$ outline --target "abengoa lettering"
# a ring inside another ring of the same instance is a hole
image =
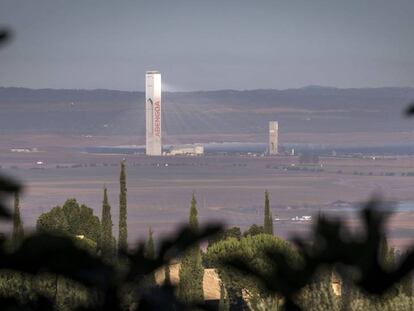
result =
[[[154,106],[153,104],[153,109],[154,117],[153,115],[154,124],[154,128],[153,128],[155,136],[160,137],[161,133],[161,106],[160,101],[155,101]]]

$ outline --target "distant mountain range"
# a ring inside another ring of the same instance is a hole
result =
[[[405,108],[414,98],[414,88],[377,88],[343,89],[315,86],[310,86],[305,88],[280,90],[248,90],[244,91],[228,90],[185,92],[163,92],[163,130],[169,135],[191,135],[215,133],[265,133],[267,129],[267,121],[278,120],[284,132],[320,132],[327,133],[363,131],[393,132],[404,131],[411,131],[414,127],[413,121],[406,121],[401,114]],[[144,93],[110,90],[34,89],[7,87],[0,87],[0,133],[48,133],[78,135],[143,135],[145,127],[144,118]]]

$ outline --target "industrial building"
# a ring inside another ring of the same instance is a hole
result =
[[[204,153],[204,146],[199,144],[195,144],[197,145],[186,145],[176,146],[172,146],[168,154],[171,155],[203,155]]]
[[[161,92],[162,87],[161,83],[161,75],[159,71],[146,71],[145,88],[145,96],[146,100],[145,105],[146,131],[146,138],[145,153],[149,156],[160,156],[163,154],[162,147],[162,115]],[[204,155],[204,146],[199,144],[194,145],[190,145],[172,146],[168,152],[164,152],[164,154],[173,155]],[[269,121],[269,139],[267,151],[269,155],[276,155],[279,153],[278,148],[278,121]]]
[[[146,115],[146,155],[160,156],[162,153],[162,135],[161,102],[161,74],[157,71],[146,71],[146,101],[145,105]]]
[[[269,142],[268,151],[269,155],[277,155],[278,153],[278,122],[276,121],[270,121],[269,124]]]

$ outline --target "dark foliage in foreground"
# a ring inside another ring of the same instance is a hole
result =
[[[12,219],[12,215],[10,211],[6,206],[4,202],[4,198],[10,197],[21,190],[21,187],[19,183],[11,179],[4,176],[0,175],[0,220],[1,218],[5,219],[10,220]],[[1,39],[0,37],[0,41],[1,43]]]
[[[302,264],[294,266],[285,254],[274,249],[267,249],[266,254],[268,259],[274,263],[275,269],[270,273],[264,273],[248,263],[237,258],[227,258],[224,263],[243,273],[246,273],[256,278],[270,293],[277,294],[285,298],[285,310],[300,310],[294,299],[306,285],[310,284],[320,270],[327,267],[335,268],[341,276],[366,293],[376,296],[381,296],[390,290],[414,269],[414,249],[408,251],[401,261],[392,268],[386,267],[380,256],[382,242],[385,236],[384,223],[387,215],[381,208],[380,202],[373,200],[366,205],[361,212],[361,218],[364,230],[362,233],[352,233],[346,229],[344,223],[338,220],[329,220],[321,216],[314,228],[311,242],[296,237],[294,241],[303,260]]]
[[[79,245],[73,237],[54,235],[43,233],[34,234],[25,238],[17,249],[10,251],[5,238],[0,238],[0,270],[23,273],[34,278],[39,275],[47,273],[68,279],[84,286],[89,291],[92,303],[78,308],[78,310],[124,310],[125,297],[123,293],[128,292],[129,301],[134,305],[136,310],[182,310],[198,308],[207,309],[204,305],[199,306],[184,304],[175,297],[175,288],[169,284],[149,288],[144,284],[147,277],[166,265],[172,260],[181,256],[189,249],[207,238],[219,233],[222,228],[218,225],[210,225],[195,232],[189,226],[183,227],[177,232],[175,236],[161,241],[159,250],[155,255],[147,256],[145,243],[140,243],[134,251],[124,251],[118,254],[118,265],[110,265]],[[54,310],[54,301],[40,293],[35,292],[31,300],[23,302],[16,298],[0,297],[0,305],[3,310]],[[0,185],[1,203],[8,197],[21,190],[19,184],[4,177],[0,177]],[[5,205],[0,203],[0,217],[11,220],[11,214]]]
[[[406,115],[411,117],[414,116],[414,102],[411,102],[405,111],[405,113]]]
[[[181,228],[175,237],[162,241],[158,253],[149,257],[144,242],[131,252],[125,250],[118,254],[119,266],[110,265],[79,246],[73,238],[46,234],[35,234],[24,239],[19,246],[11,252],[4,237],[0,237],[0,270],[8,270],[32,276],[48,273],[64,277],[83,285],[90,291],[93,303],[78,308],[78,310],[124,310],[125,299],[122,294],[127,288],[131,302],[136,304],[136,310],[188,310],[196,308],[207,309],[204,305],[194,305],[184,304],[176,298],[174,287],[167,282],[163,285],[150,288],[144,286],[147,277],[198,244],[203,240],[222,232],[222,226],[212,225],[195,231],[189,226]],[[227,258],[223,264],[254,277],[271,293],[283,297],[285,310],[300,310],[294,299],[304,287],[311,284],[320,269],[328,267],[333,268],[343,277],[368,294],[380,296],[390,290],[414,269],[414,249],[407,252],[400,262],[390,269],[386,267],[380,258],[381,246],[385,235],[384,224],[387,215],[378,209],[379,203],[374,200],[366,205],[361,214],[365,232],[358,234],[348,232],[341,221],[327,219],[321,216],[314,229],[311,243],[299,238],[294,239],[303,261],[300,265],[293,265],[286,253],[270,248],[265,252],[269,260],[274,263],[274,267],[270,273],[264,273],[249,263],[238,258]],[[54,310],[54,301],[36,292],[31,300],[24,301],[11,297],[0,297],[1,310]],[[4,203],[4,199],[19,192],[21,187],[18,183],[0,175],[0,218],[11,221],[12,215]],[[10,32],[0,28],[0,46],[9,40]],[[408,116],[414,115],[414,103],[405,111]]]
[[[6,43],[10,40],[12,36],[11,37],[11,33],[10,30],[3,28],[1,29],[0,30],[0,46]]]
[[[211,225],[195,231],[189,226],[181,228],[174,237],[161,241],[158,252],[149,256],[145,243],[141,243],[132,251],[123,251],[118,254],[117,264],[110,264],[80,246],[73,237],[52,235],[43,233],[31,235],[24,239],[17,249],[10,250],[4,237],[0,239],[0,269],[24,274],[34,278],[45,273],[58,276],[79,284],[88,290],[89,302],[76,310],[124,310],[131,307],[135,310],[181,310],[208,309],[204,304],[185,304],[176,297],[176,288],[169,283],[149,287],[147,281],[150,276],[173,260],[180,257],[203,240],[218,234],[224,234],[220,225]],[[368,294],[380,296],[394,288],[414,267],[414,250],[408,251],[399,263],[390,268],[381,259],[382,246],[385,235],[384,224],[388,214],[381,207],[380,202],[373,200],[365,206],[361,213],[364,231],[359,233],[349,232],[343,222],[320,217],[313,231],[311,242],[298,238],[294,239],[301,259],[300,263],[292,261],[288,254],[280,249],[270,248],[264,251],[266,260],[273,263],[271,271],[264,272],[237,257],[227,257],[222,263],[231,269],[253,276],[266,291],[283,298],[285,310],[301,310],[296,299],[302,289],[311,284],[321,269],[332,268],[356,287]],[[0,297],[0,304],[3,310],[54,310],[56,301],[35,290],[31,299],[24,301],[11,297]],[[2,201],[8,195],[12,196],[21,187],[15,182],[10,182],[6,179],[1,179]],[[10,214],[5,206],[1,205],[4,210],[2,217],[10,220]]]

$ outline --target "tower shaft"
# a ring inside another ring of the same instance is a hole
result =
[[[278,154],[278,122],[276,121],[270,121],[269,124],[269,144],[268,148],[269,152],[269,155],[274,155]]]
[[[146,155],[162,155],[162,143],[161,136],[162,132],[161,111],[161,74],[157,71],[146,71],[146,101],[145,105],[146,115]]]

